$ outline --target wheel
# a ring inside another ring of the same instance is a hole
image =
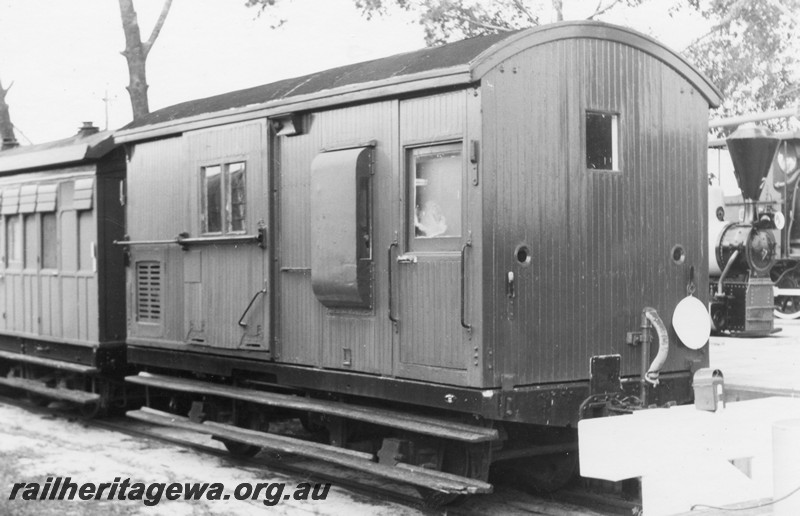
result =
[[[30,403],[38,407],[47,407],[51,403],[52,399],[42,395],[32,392],[27,392],[26,395],[27,398]]]
[[[444,472],[466,477],[470,476],[470,464],[469,453],[466,447],[459,443],[446,443],[442,452],[441,463],[438,468],[434,465],[423,465],[423,467],[429,467]],[[449,505],[455,505],[466,499],[465,495],[450,493],[446,493],[428,488],[423,487],[419,487],[418,491],[427,506],[434,508]]]
[[[524,480],[534,491],[548,493],[556,491],[567,485],[576,475],[578,467],[578,456],[577,452],[567,452],[565,453],[555,454],[532,458],[527,461],[526,470],[523,475]]]
[[[264,413],[260,412],[247,412],[237,418],[237,426],[266,433],[269,431],[269,421]],[[222,438],[219,438],[220,441],[232,455],[239,457],[252,457],[256,455],[261,451],[261,447],[247,444]],[[243,406],[242,410],[247,410]]]
[[[792,320],[800,318],[800,296],[779,296],[775,296],[775,306],[774,315],[781,319],[788,320]],[[800,288],[800,283],[797,276],[791,272],[781,277],[776,285],[779,288],[790,288],[795,289]]]

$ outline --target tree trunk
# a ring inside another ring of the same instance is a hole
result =
[[[137,15],[133,5],[133,0],[119,0],[122,23],[126,41],[126,48],[121,54],[126,58],[129,72],[129,84],[127,88],[130,96],[133,118],[137,119],[149,113],[148,90],[146,75],[146,63],[147,57],[162,27],[170,8],[172,0],[165,0],[160,16],[150,36],[146,42],[142,42]]]
[[[2,150],[15,147],[18,145],[15,135],[13,124],[10,117],[9,107],[6,101],[6,95],[11,86],[8,88],[3,88],[1,81],[0,83],[0,136],[2,139]]]
[[[560,22],[564,20],[563,13],[563,1],[561,0],[552,0],[552,4],[555,12],[556,14],[556,22]]]

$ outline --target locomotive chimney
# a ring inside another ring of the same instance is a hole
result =
[[[738,127],[736,131],[726,139],[727,147],[733,163],[735,177],[744,197],[745,201],[757,201],[760,196],[764,181],[768,173],[780,141],[768,129],[749,123]]]
[[[79,129],[78,134],[80,136],[88,136],[97,133],[99,130],[99,128],[93,125],[92,121],[85,121]]]

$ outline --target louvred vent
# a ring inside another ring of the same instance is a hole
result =
[[[161,263],[156,261],[144,261],[137,262],[136,269],[137,301],[137,320],[144,322],[160,322],[162,313],[162,303],[161,294],[162,290]]]

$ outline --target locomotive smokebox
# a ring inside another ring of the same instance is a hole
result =
[[[780,140],[771,133],[768,129],[749,123],[741,126],[725,140],[733,163],[735,177],[745,200],[757,201],[760,196],[765,177],[768,173]]]

